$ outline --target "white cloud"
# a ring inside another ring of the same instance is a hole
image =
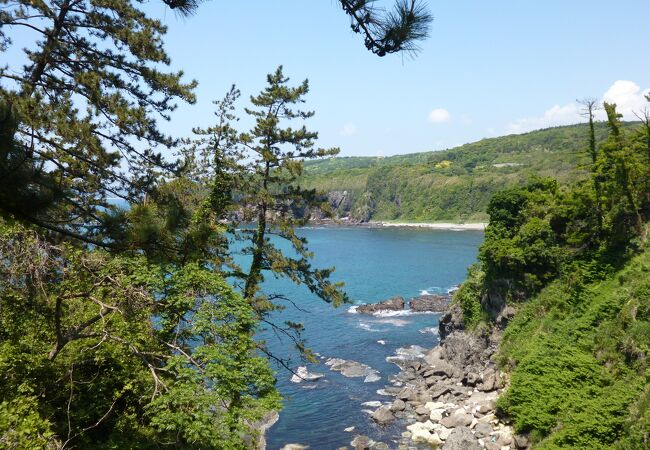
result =
[[[623,80],[617,80],[604,94],[601,100],[610,103],[615,103],[617,106],[617,111],[622,114],[625,120],[636,120],[635,112],[639,112],[645,108],[650,107],[650,102],[649,104],[645,97],[650,91],[649,87],[642,91],[639,85],[631,81]]]
[[[580,114],[580,105],[576,103],[570,103],[563,106],[557,104],[545,111],[543,115],[523,118],[508,123],[505,127],[506,133],[522,133],[542,128],[572,124],[584,121],[584,119]],[[601,97],[600,102],[616,103],[618,112],[622,114],[625,120],[636,120],[634,113],[650,106],[645,97],[650,91],[650,87],[643,90],[636,83],[626,80],[616,80]],[[601,109],[597,114],[597,120],[605,120],[604,113]]]
[[[341,130],[340,134],[347,137],[351,136],[355,134],[357,130],[357,128],[355,124],[351,122],[347,122],[349,123],[344,124]]]
[[[451,115],[446,109],[442,108],[437,108],[433,110],[428,114],[428,120],[433,123],[437,124],[438,123],[443,123],[451,121]]]
[[[563,106],[556,105],[545,111],[542,116],[534,117],[521,118],[507,124],[505,128],[507,133],[522,133],[542,128],[572,124],[580,121],[581,117],[578,108],[578,104],[571,103]]]

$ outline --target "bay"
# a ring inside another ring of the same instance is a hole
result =
[[[336,448],[347,445],[357,433],[391,444],[403,430],[398,424],[384,428],[374,424],[366,411],[376,408],[362,403],[374,401],[388,402],[391,398],[376,393],[388,383],[388,377],[397,373],[399,368],[385,360],[400,348],[415,344],[427,348],[437,345],[438,314],[420,314],[379,317],[350,313],[350,305],[334,308],[300,287],[296,287],[286,280],[268,277],[263,286],[266,293],[280,292],[287,295],[297,307],[288,302],[284,311],[274,312],[269,319],[280,325],[287,320],[302,323],[305,327],[303,334],[308,347],[319,355],[320,364],[306,363],[292,347],[292,341],[269,327],[259,333],[275,356],[289,360],[291,367],[307,366],[310,372],[324,374],[318,381],[295,383],[290,381],[292,373],[281,367],[277,367],[278,388],[285,398],[278,422],[267,432],[267,449],[278,449],[287,443],[300,443],[315,448]],[[443,293],[464,280],[467,268],[475,262],[478,248],[483,239],[483,232],[434,230],[403,228],[363,228],[315,227],[300,229],[298,233],[309,241],[309,247],[315,254],[314,267],[337,267],[333,279],[346,282],[345,289],[354,304],[376,302],[399,294],[407,300],[423,292]],[[366,364],[379,372],[380,380],[365,383],[363,378],[346,378],[338,372],[333,372],[323,363],[330,358],[341,358]],[[356,427],[351,434],[343,430],[349,427]]]

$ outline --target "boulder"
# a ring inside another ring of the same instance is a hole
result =
[[[417,399],[417,395],[418,395],[417,391],[412,388],[406,387],[397,393],[397,398],[403,400],[415,401]]]
[[[440,408],[438,409],[432,409],[429,416],[430,420],[435,422],[439,421],[443,418],[445,413],[445,409]]]
[[[426,422],[422,423],[418,422],[407,427],[408,430],[411,434],[411,441],[418,443],[423,443],[428,444],[434,446],[440,445],[442,441],[439,437],[434,431],[434,426],[431,422]]]
[[[492,433],[493,430],[491,426],[487,423],[478,422],[474,428],[474,433],[477,438],[484,438],[488,436]]]
[[[409,307],[412,311],[419,312],[446,312],[451,302],[451,296],[432,295],[431,293],[412,298],[409,302]]]
[[[447,428],[442,425],[438,424],[435,424],[435,428],[434,430],[441,440],[445,441],[448,437],[452,430],[452,429]]]
[[[393,412],[403,411],[406,407],[406,405],[404,401],[400,399],[396,399],[390,406],[390,410]]]
[[[447,438],[444,445],[442,446],[442,450],[482,450],[477,438],[473,435],[470,429],[465,427],[454,428]]]
[[[314,381],[319,379],[323,377],[323,374],[316,373],[312,373],[307,370],[306,366],[299,366],[295,373],[291,378],[291,382],[298,383],[305,381]]]
[[[449,386],[441,386],[443,387],[438,387],[434,389],[430,390],[430,395],[433,401],[440,397],[452,391],[452,388]]]
[[[472,415],[467,413],[464,409],[460,408],[448,416],[441,419],[440,424],[448,428],[467,427],[472,423],[473,417]]]
[[[359,305],[356,310],[359,313],[368,314],[372,314],[376,313],[380,311],[400,311],[404,309],[404,301],[403,297],[397,296],[384,301],[372,304],[367,304]]]
[[[374,442],[367,436],[363,435],[358,435],[352,440],[351,445],[355,450],[370,450],[371,446]]]
[[[393,421],[395,418],[393,414],[388,406],[382,406],[375,411],[371,416],[374,421],[381,425],[385,425]]]

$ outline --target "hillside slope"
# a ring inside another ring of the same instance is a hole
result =
[[[588,132],[586,123],[535,131],[525,134],[486,139],[447,150],[394,156],[385,158],[365,157],[344,157],[308,162],[301,184],[306,187],[328,192],[339,217],[348,216],[356,220],[448,221],[461,222],[483,221],[487,220],[486,207],[492,194],[508,186],[521,185],[535,176],[556,178],[561,185],[585,177],[584,165],[589,162],[585,148]],[[598,123],[596,133],[598,141],[603,141],[607,131],[604,123]]]

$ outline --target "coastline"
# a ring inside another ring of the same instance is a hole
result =
[[[311,220],[306,226],[343,227],[374,228],[415,228],[437,230],[466,231],[485,231],[488,224],[487,222],[474,222],[464,223],[442,222],[389,222],[377,221],[359,222],[339,219],[333,220],[327,219]]]
[[[472,223],[461,223],[435,222],[431,223],[413,222],[414,223],[406,222],[369,222],[380,227],[406,227],[421,228],[445,230],[455,230],[478,231],[484,231],[488,224],[484,222]]]

